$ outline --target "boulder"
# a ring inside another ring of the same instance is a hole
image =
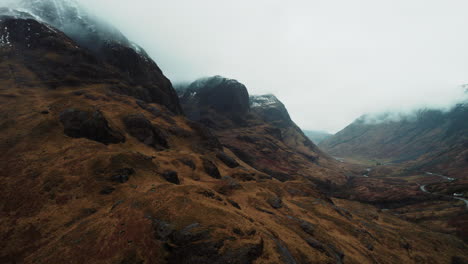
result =
[[[283,207],[283,203],[281,199],[281,198],[274,196],[276,197],[272,197],[268,199],[267,200],[268,203],[272,208],[277,209],[281,208]]]
[[[162,177],[167,181],[174,184],[180,184],[180,181],[177,172],[173,171],[164,171],[166,172],[162,173]]]
[[[203,167],[206,173],[210,176],[216,179],[220,179],[221,177],[220,173],[218,169],[215,164],[211,161],[205,158],[202,158]]]
[[[120,133],[110,128],[106,119],[100,111],[91,112],[70,108],[61,112],[59,118],[64,127],[64,133],[68,136],[74,138],[87,138],[105,144],[113,144],[125,142],[125,137]]]
[[[234,159],[226,154],[227,153],[222,152],[218,152],[216,155],[216,157],[229,167],[232,168],[238,167],[239,165],[239,163]]]
[[[112,174],[111,180],[116,182],[123,183],[127,182],[129,180],[129,176],[135,173],[135,170],[132,168],[124,168],[116,171],[116,172],[113,176]]]

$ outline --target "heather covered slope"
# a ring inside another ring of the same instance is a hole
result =
[[[382,164],[388,162],[397,163],[404,162],[409,163],[410,169],[432,171],[450,175],[461,178],[466,178],[468,169],[468,106],[465,102],[455,106],[449,111],[427,109],[418,111],[414,115],[400,116],[397,120],[386,116],[375,118],[365,116],[360,118],[332,137],[320,143],[320,147],[335,156],[362,159],[371,159],[380,160]]]
[[[9,38],[0,49],[0,201],[0,263],[298,263],[446,263],[463,260],[468,253],[466,245],[457,238],[428,230],[367,205],[328,197],[314,180],[328,177],[338,184],[343,178],[340,169],[314,146],[304,141],[302,132],[293,126],[281,127],[287,120],[280,104],[272,100],[280,115],[267,121],[274,109],[249,107],[254,120],[223,119],[232,130],[217,128],[212,132],[205,127],[178,114],[171,102],[178,102],[173,97],[169,103],[141,100],[151,87],[134,85],[120,69],[101,59],[57,29],[32,19],[0,17],[0,29],[9,28],[0,36]],[[246,162],[234,149],[224,146],[232,138],[238,140],[234,146],[259,159],[271,159],[273,149],[289,162],[274,160],[272,175],[260,170],[263,161]],[[237,139],[237,135],[250,136],[262,137],[259,142],[267,144],[259,150],[248,138]],[[306,161],[318,164],[306,169],[301,163]],[[290,173],[274,174],[281,169]],[[221,113],[210,108],[209,113]]]

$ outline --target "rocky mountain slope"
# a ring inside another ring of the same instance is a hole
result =
[[[163,104],[175,113],[180,113],[181,109],[171,83],[162,73],[160,69],[141,47],[127,39],[119,30],[89,13],[74,0],[22,0],[15,4],[16,10],[3,8],[0,14],[26,19],[35,19],[53,27],[63,32],[80,46],[100,61],[114,67],[114,70],[119,72],[119,80],[131,85],[132,89],[115,87],[119,92],[131,95],[145,101]]]
[[[449,111],[445,112],[440,110],[430,109],[419,110],[412,115],[404,115],[394,119],[386,115],[375,118],[368,116],[363,116],[332,137],[320,143],[320,147],[332,155],[340,157],[351,157],[361,159],[374,159],[382,161],[381,163],[399,163],[406,162],[411,164],[410,169],[436,172],[456,177],[467,178],[468,164],[468,103],[464,102],[455,106]]]
[[[200,122],[212,129],[223,145],[231,150],[245,163],[282,181],[289,181],[297,179],[306,179],[325,188],[329,188],[334,185],[343,185],[346,181],[346,172],[339,167],[337,162],[323,153],[311,142],[291,119],[284,105],[273,95],[249,96],[247,88],[237,81],[219,76],[201,79],[194,82],[186,87],[180,87],[178,91],[183,110],[192,121]]]
[[[454,236],[438,233],[398,218],[368,205],[327,196],[327,186],[340,185],[347,179],[347,172],[310,142],[290,119],[284,106],[272,96],[250,98],[245,87],[238,82],[219,77],[188,89],[181,98],[188,117],[183,115],[175,92],[167,79],[152,60],[125,46],[102,48],[126,64],[130,62],[142,70],[131,74],[113,60],[104,58],[65,32],[28,12],[0,9],[0,169],[0,263],[292,263],[461,263],[468,253],[466,245]],[[214,95],[225,101],[222,105],[212,99]],[[227,98],[219,89],[232,94]]]

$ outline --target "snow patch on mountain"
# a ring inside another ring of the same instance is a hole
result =
[[[0,32],[0,47],[11,47],[11,44],[9,38],[9,34],[8,27],[4,27]]]
[[[279,101],[274,95],[270,94],[266,95],[254,95],[250,96],[250,105],[252,108],[259,107],[273,107],[279,103]]]
[[[75,0],[22,0],[8,6],[11,8],[0,8],[0,19],[7,17],[19,19],[34,19],[47,25],[49,29],[56,32],[55,28],[63,32],[79,44],[92,50],[97,51],[104,45],[117,44],[133,49],[142,57],[147,61],[149,60],[147,53],[138,45],[130,41],[118,30],[114,27],[90,13]]]

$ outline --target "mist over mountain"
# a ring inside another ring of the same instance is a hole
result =
[[[156,60],[172,82],[189,82],[207,76],[221,75],[240,80],[251,89],[252,94],[274,94],[284,102],[296,123],[304,129],[337,132],[363,114],[376,112],[401,110],[410,111],[417,108],[452,105],[462,94],[458,86],[467,83],[466,74],[468,70],[465,48],[468,44],[468,39],[463,32],[468,26],[468,19],[463,11],[468,8],[467,3],[461,0],[436,1],[409,1],[400,0],[377,4],[373,0],[354,1],[312,1],[294,0],[286,5],[280,1],[219,1],[215,0],[166,2],[138,0],[80,0],[82,4],[120,29],[125,35],[145,48],[152,58]],[[310,107],[310,97],[306,95],[319,99],[314,102],[314,107]],[[326,116],[314,109],[323,109],[328,112]],[[213,9],[228,10],[230,12],[213,12]]]
[[[432,168],[432,170],[444,168],[441,172],[445,174],[452,174],[465,175],[468,168],[467,140],[468,130],[468,101],[464,101],[447,110],[431,109],[421,109],[410,114],[394,113],[387,113],[360,117],[351,124],[333,136],[321,142],[319,146],[334,156],[385,160],[389,162],[400,162],[419,161],[421,167],[427,166],[426,169]]]
[[[318,131],[304,130],[304,134],[312,140],[315,144],[319,144],[320,143],[324,140],[332,136],[333,134],[328,133],[324,131]]]

